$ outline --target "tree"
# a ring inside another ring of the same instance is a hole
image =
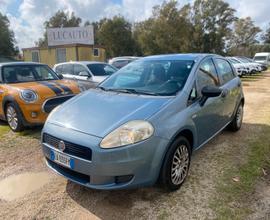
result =
[[[111,19],[103,19],[97,33],[98,42],[106,48],[107,57],[111,57],[129,55],[134,55],[135,49],[135,42],[132,35],[132,26],[124,17],[120,16],[116,16]]]
[[[190,23],[187,17],[189,13],[189,7],[187,6],[178,11],[177,2],[173,0],[168,2],[164,2],[161,6],[155,6],[153,9],[153,14],[150,18],[135,25],[135,29],[134,34],[135,38],[138,42],[144,54],[148,55],[152,54],[171,53],[187,52],[190,46],[189,43],[190,30]]]
[[[265,33],[262,37],[263,40],[265,44],[270,44],[270,24],[269,22],[269,27],[267,29]]]
[[[230,40],[228,44],[230,54],[247,55],[251,45],[258,43],[257,37],[261,30],[260,28],[254,25],[254,23],[250,17],[246,17],[248,18],[241,18],[236,20],[233,25],[233,32],[232,32]]]
[[[18,49],[15,45],[15,39],[14,34],[12,30],[10,30],[9,26],[10,24],[8,18],[0,13],[0,56],[14,56],[18,54]]]
[[[192,45],[194,45],[193,51],[202,52],[224,54],[225,52],[224,50],[226,42],[230,36],[231,30],[230,26],[236,19],[234,14],[235,10],[230,7],[230,5],[222,0],[196,0],[193,5],[192,10],[192,22],[193,26]]]
[[[72,27],[79,27],[82,21],[81,18],[75,16],[74,12],[70,13],[62,11],[61,12],[60,10],[56,12],[54,16],[52,16],[49,20],[44,22],[44,27],[45,29],[49,28]],[[35,43],[39,46],[48,46],[48,43],[47,34],[45,30],[43,38],[41,38]]]

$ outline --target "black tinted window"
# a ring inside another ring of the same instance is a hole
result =
[[[231,66],[228,61],[227,61],[223,59],[216,59],[216,63],[218,72],[220,76],[222,83],[223,84],[227,83],[229,81],[235,77],[233,70],[231,67]]]
[[[213,62],[212,59],[208,59],[204,61],[203,61],[201,65],[200,66],[197,77],[197,88],[199,93],[201,93],[202,88],[206,86],[211,85],[218,86],[219,84],[219,82],[216,70]]]
[[[91,72],[94,76],[103,76],[110,75],[117,71],[116,69],[109,65],[101,63],[96,63],[98,64],[89,64],[87,65]]]

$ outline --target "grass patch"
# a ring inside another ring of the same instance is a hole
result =
[[[0,125],[0,137],[9,132],[10,130],[8,126],[4,125]]]
[[[29,136],[36,139],[40,139],[41,135],[41,127],[34,127],[36,128],[27,129],[21,132],[17,133],[19,136]]]
[[[256,139],[250,143],[247,143],[248,151],[247,161],[239,167],[231,167],[224,171],[223,178],[218,182],[217,189],[217,195],[210,204],[210,207],[215,211],[217,215],[217,219],[245,219],[252,212],[249,207],[249,199],[255,189],[256,183],[261,176],[263,176],[263,168],[269,171],[270,167],[270,126],[263,125],[262,133],[260,133]],[[239,178],[239,181],[235,181],[232,179],[236,177]]]

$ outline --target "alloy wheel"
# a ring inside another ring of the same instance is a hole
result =
[[[243,105],[240,105],[237,111],[236,116],[236,121],[237,127],[240,127],[242,123],[243,115]]]
[[[8,106],[6,114],[7,120],[10,127],[14,130],[16,130],[16,129],[18,125],[18,116],[15,109],[11,106]]]
[[[171,168],[171,180],[173,184],[178,185],[182,183],[185,179],[186,175],[187,176],[189,164],[189,154],[188,149],[186,145],[180,145],[176,150],[173,157]]]

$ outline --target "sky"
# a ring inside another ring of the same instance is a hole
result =
[[[0,12],[8,17],[10,21],[11,29],[14,31],[17,44],[20,48],[32,47],[37,40],[43,35],[44,30],[43,23],[47,20],[58,10],[63,10],[71,12],[74,11],[76,16],[82,17],[83,22],[87,20],[91,21],[95,21],[105,17],[111,17],[120,14],[126,17],[129,21],[134,22],[143,20],[151,16],[152,8],[153,6],[161,4],[163,0],[0,0]],[[259,26],[264,30],[270,21],[270,0],[224,0],[230,3],[231,6],[237,10],[236,16],[241,17],[245,17],[250,16],[255,22],[255,24]],[[180,6],[195,0],[178,0]]]

